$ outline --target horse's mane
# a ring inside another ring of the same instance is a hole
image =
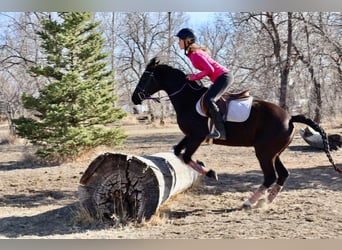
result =
[[[150,60],[147,66],[147,69],[151,70],[155,70],[157,68],[165,72],[172,72],[173,76],[177,75],[183,78],[185,78],[186,74],[181,69],[174,67],[170,65],[165,62],[161,62],[161,60],[160,58],[156,56]],[[208,88],[201,85],[203,84],[197,81],[191,81],[187,80],[187,81],[189,84],[190,88],[192,88],[192,90],[200,90],[204,91]]]
[[[170,65],[165,62],[162,62],[160,58],[156,56],[151,59],[147,65],[147,68],[150,69],[155,69],[157,66],[160,69],[164,69],[169,70],[176,71],[185,76],[185,73],[180,69],[174,67]]]

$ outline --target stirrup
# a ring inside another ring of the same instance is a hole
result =
[[[206,136],[207,139],[215,139],[226,140],[226,137],[221,135],[221,133],[216,129],[214,129],[214,131]]]

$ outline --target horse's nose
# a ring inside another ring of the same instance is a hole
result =
[[[141,99],[137,93],[135,92],[134,92],[131,99],[132,99],[132,102],[136,105],[141,104],[142,103]]]

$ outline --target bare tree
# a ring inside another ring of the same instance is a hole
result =
[[[1,99],[5,100],[9,103],[14,114],[22,114],[26,111],[21,107],[21,95],[25,92],[35,93],[40,86],[40,81],[32,77],[27,72],[28,68],[36,63],[40,58],[40,53],[39,44],[35,33],[39,28],[39,20],[42,15],[46,15],[46,13],[24,12],[26,13],[2,13],[3,18],[7,19],[7,28],[2,30],[2,37],[0,47],[1,52],[0,55],[0,93]]]
[[[294,60],[300,60],[308,71],[311,84],[307,88],[309,93],[313,93],[307,97],[311,99],[309,107],[309,111],[312,110],[314,119],[316,122],[320,122],[322,118],[322,112],[329,106],[329,113],[334,113],[334,109],[336,97],[338,97],[341,89],[340,84],[333,84],[335,83],[339,83],[341,79],[341,66],[339,65],[342,57],[339,40],[335,38],[338,32],[334,27],[338,22],[335,15],[333,19],[334,26],[331,24],[331,17],[330,13],[295,13],[295,17],[300,23],[299,27],[301,32],[298,32],[298,36],[295,43],[293,45],[295,52]],[[323,95],[326,99],[325,106],[323,104]]]
[[[165,59],[165,62],[173,63],[174,58],[174,47],[169,47],[174,44],[174,35],[176,27],[175,23],[181,18],[182,14],[178,13],[158,13],[150,12],[148,13],[120,13],[119,29],[117,32],[119,46],[116,53],[116,72],[119,80],[125,88],[127,94],[126,103],[130,103],[130,97],[134,88],[143,72],[149,60],[153,57],[157,55]],[[154,104],[150,101],[147,101],[148,107],[151,112],[158,113],[157,111],[164,110],[164,107],[154,108]],[[163,114],[153,114],[156,116],[160,116]]]
[[[250,13],[249,17],[246,21],[252,19],[260,23],[262,31],[265,31],[267,35],[271,42],[273,51],[272,57],[276,58],[276,63],[277,69],[280,75],[279,105],[285,109],[288,109],[288,106],[286,102],[287,98],[287,91],[288,81],[291,64],[292,35],[292,13],[290,12],[287,13],[287,19],[283,17],[280,13],[266,12],[267,13],[256,14]],[[285,21],[287,24],[287,35],[282,37],[281,33],[282,31],[281,26]]]
[[[245,86],[252,90],[254,94],[262,98],[272,101],[280,101],[281,82],[288,82],[286,70],[288,66],[285,62],[286,55],[286,51],[283,45],[287,43],[287,33],[284,33],[284,14],[264,13],[233,13],[230,18],[232,19],[231,24],[234,30],[232,42],[233,46],[233,58],[232,63],[235,74],[235,81],[238,85]],[[287,94],[283,89],[282,95]],[[288,59],[287,63],[291,63]]]

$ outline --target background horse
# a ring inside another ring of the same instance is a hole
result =
[[[284,151],[291,142],[294,136],[294,122],[304,123],[320,133],[323,139],[325,152],[330,162],[337,172],[342,173],[341,169],[337,168],[330,154],[327,142],[326,134],[322,128],[310,119],[301,115],[295,116],[291,116],[284,110],[275,104],[261,100],[254,99],[249,118],[243,122],[225,122],[227,140],[213,140],[214,144],[233,146],[253,146],[264,176],[264,180],[261,186],[255,191],[251,197],[244,202],[244,206],[250,206],[269,190],[267,201],[272,202],[283,186],[289,175],[287,170],[279,158],[280,154]],[[202,143],[209,132],[208,123],[208,118],[200,115],[196,110],[195,106],[198,100],[207,90],[207,88],[200,86],[195,82],[186,80],[185,74],[180,70],[164,64],[160,64],[157,58],[153,58],[146,67],[132,96],[132,100],[134,104],[141,104],[143,100],[150,99],[157,99],[150,96],[161,90],[165,90],[174,107],[179,127],[185,136],[174,148],[174,154],[182,158],[184,162],[202,174],[212,178],[217,178],[216,173],[212,170],[207,170],[202,163],[193,161],[191,157]]]

